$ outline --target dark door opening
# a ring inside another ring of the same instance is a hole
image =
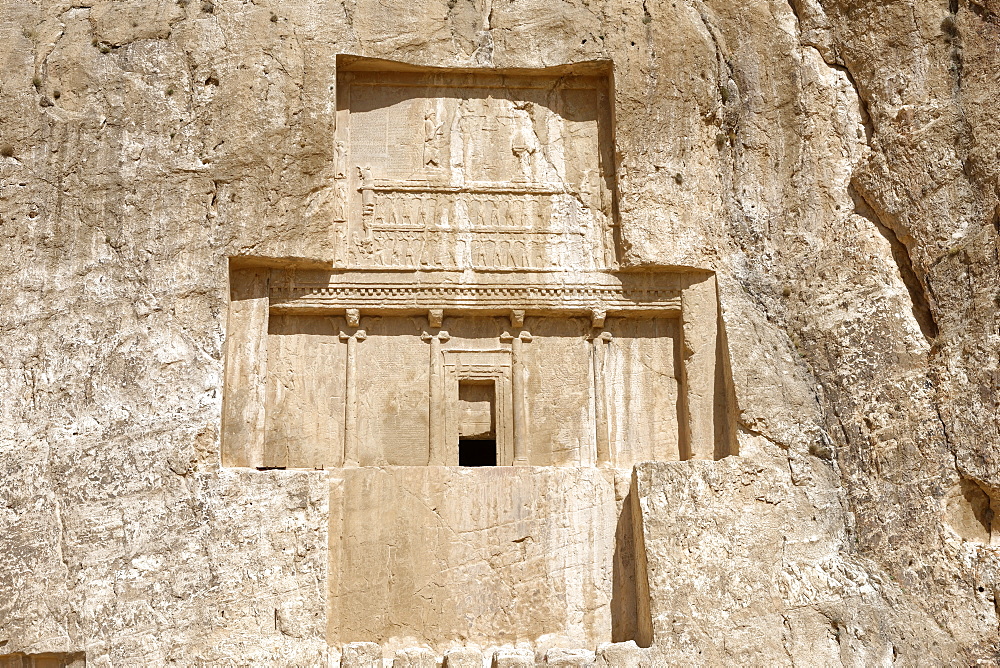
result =
[[[497,466],[496,439],[459,439],[459,466],[470,467]]]
[[[495,426],[495,383],[491,381],[460,381],[459,386],[458,426],[459,446],[459,466],[472,467],[497,466],[497,446]]]

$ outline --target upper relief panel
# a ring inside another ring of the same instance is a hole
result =
[[[336,175],[342,210],[337,213],[338,266],[356,268],[395,268],[415,270],[525,270],[534,272],[610,270],[616,267],[613,147],[609,99],[610,75],[591,66],[588,73],[557,71],[535,74],[416,69],[401,71],[374,69],[373,60],[351,59],[338,68]]]

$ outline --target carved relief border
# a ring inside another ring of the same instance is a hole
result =
[[[308,311],[336,311],[351,307],[362,308],[367,311],[434,308],[455,308],[475,310],[509,309],[513,305],[545,310],[624,312],[633,311],[655,311],[666,315],[680,313],[681,297],[678,290],[671,288],[640,288],[607,286],[535,284],[507,285],[464,285],[334,284],[321,285],[271,286],[270,307],[273,313],[290,313]]]

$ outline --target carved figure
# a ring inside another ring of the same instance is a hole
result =
[[[437,235],[433,233],[427,233],[423,239],[420,247],[419,260],[419,266],[423,267],[432,266],[434,262],[434,258],[436,253]]]
[[[506,213],[505,217],[507,226],[511,228],[520,227],[520,220],[518,220],[518,216],[520,213],[519,199],[515,198],[513,200],[508,202],[506,208]]]
[[[425,206],[426,227],[431,227],[439,224],[438,217],[438,207],[439,203],[437,198],[434,195],[427,198]]]
[[[512,140],[511,151],[518,160],[521,168],[521,175],[513,180],[517,181],[531,181],[533,177],[533,162],[536,149],[530,138],[526,129],[522,126],[515,133]]]
[[[526,245],[524,239],[518,239],[514,244],[514,267],[524,267],[528,266],[526,252]]]
[[[536,267],[546,267],[546,261],[544,249],[544,242],[543,242],[536,239],[531,242],[533,253],[533,260],[532,264]]]
[[[378,241],[369,241],[368,243],[371,247],[371,254],[374,260],[374,263],[378,266],[385,266],[385,255],[386,251],[385,244],[385,237],[384,233],[379,235]]]
[[[336,182],[336,197],[334,219],[337,221],[347,221],[346,213],[348,194],[348,190],[346,181],[342,179]]]
[[[390,227],[395,227],[399,225],[399,222],[397,208],[395,200],[390,200],[388,203],[389,214],[388,215],[388,223]]]
[[[346,146],[344,141],[337,141],[335,145],[335,179],[345,179],[347,170],[347,155]]]
[[[474,226],[477,224],[480,219],[481,204],[478,196],[473,195],[468,198],[466,203],[466,207],[470,223]]]
[[[424,163],[425,167],[439,168],[441,165],[441,159],[440,140],[443,134],[442,129],[443,123],[438,121],[436,112],[432,109],[425,112],[424,121],[424,145],[423,149]]]
[[[441,234],[439,238],[438,255],[436,264],[439,266],[454,266],[456,262],[457,241],[449,234]]]
[[[426,196],[421,196],[416,202],[416,204],[420,227],[427,229],[430,225],[432,218],[428,210],[428,203],[432,199]]]
[[[484,259],[487,261],[483,264],[490,267],[496,266],[498,258],[496,248],[496,242],[492,239],[487,239],[485,242],[485,246]]]
[[[363,216],[370,217],[374,212],[375,205],[374,186],[374,180],[370,166],[362,168],[358,165],[359,176],[362,182],[362,210]],[[369,223],[365,221],[366,231]]]
[[[411,225],[415,227],[424,228],[422,202],[419,197],[412,197],[408,202],[408,209]]]
[[[402,211],[401,222],[403,226],[409,227],[413,226],[412,203],[413,202],[405,198],[401,203]]]
[[[405,258],[407,266],[417,266],[417,258],[419,258],[419,238],[411,234],[407,234],[405,237]]]
[[[497,203],[492,203],[492,206],[490,206],[490,210],[489,223],[491,227],[495,229],[499,228],[501,224],[498,209]]]
[[[363,265],[370,264],[373,256],[373,241],[356,233],[353,240],[350,251],[352,265]]]
[[[348,251],[347,236],[347,226],[345,222],[341,221],[335,224],[335,252],[336,264],[341,265],[346,264]]]
[[[354,243],[350,244],[347,250],[348,256],[348,261],[350,266],[357,266],[362,263],[361,260],[361,249],[356,238]]]
[[[390,232],[389,237],[386,242],[386,248],[391,250],[388,258],[390,266],[397,266],[403,259],[403,248],[402,246],[404,242],[402,235],[398,235],[394,232]]]
[[[509,267],[513,266],[513,259],[511,255],[511,242],[506,239],[502,239],[499,243],[499,250],[498,265],[504,267]]]

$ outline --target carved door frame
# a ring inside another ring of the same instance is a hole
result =
[[[512,352],[508,349],[482,350],[451,349],[442,351],[444,357],[445,383],[444,400],[446,404],[445,413],[446,417],[445,460],[449,465],[457,465],[459,457],[458,411],[459,401],[459,383],[465,381],[493,382],[495,401],[494,414],[498,466],[509,466],[514,464],[514,425],[512,380],[513,376]]]

